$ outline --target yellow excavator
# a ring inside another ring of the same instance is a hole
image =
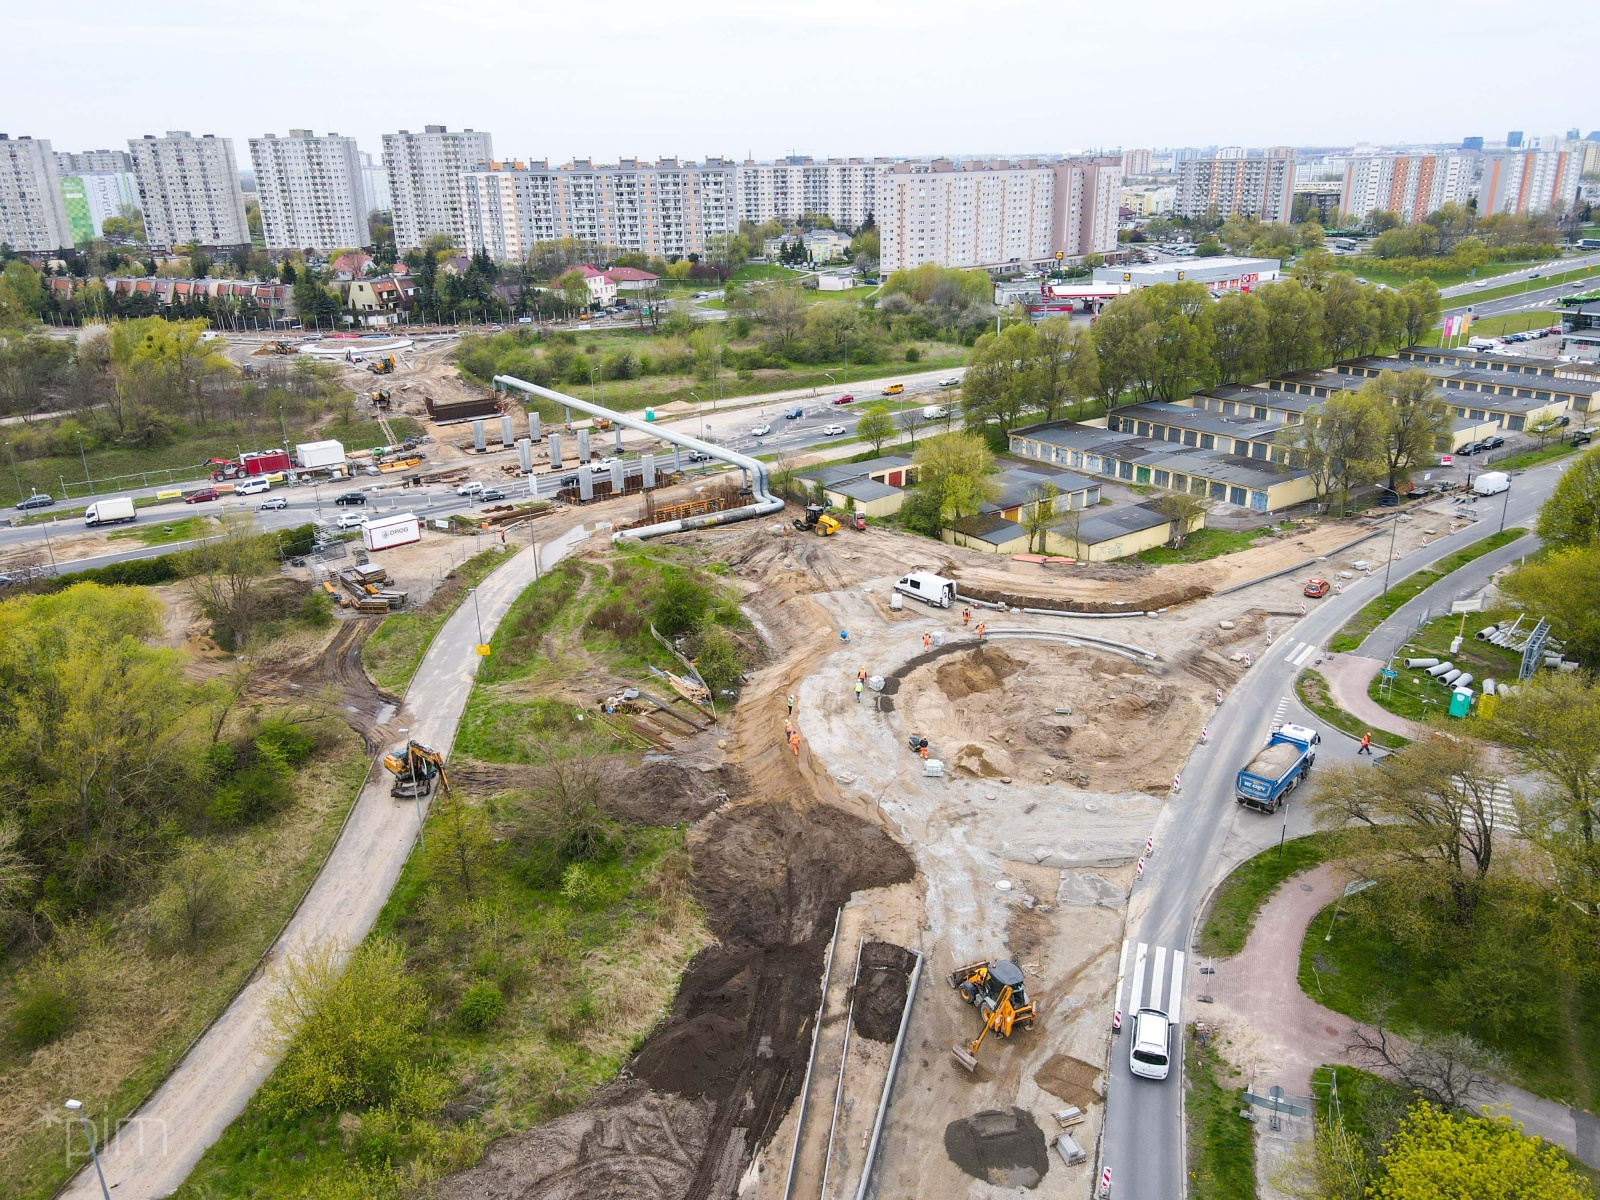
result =
[[[437,782],[448,792],[449,785],[442,754],[431,747],[410,739],[403,748],[384,757],[384,765],[396,778],[390,794],[397,799],[425,798],[432,794]]]
[[[802,532],[813,531],[819,536],[834,536],[842,527],[841,522],[826,513],[824,504],[809,504],[804,519],[796,518],[792,521],[793,526]]]
[[[983,1016],[984,1024],[977,1039],[968,1046],[952,1046],[952,1054],[957,1063],[970,1072],[977,1068],[977,1053],[989,1031],[994,1030],[998,1036],[1009,1038],[1017,1026],[1032,1029],[1035,1022],[1035,1004],[1027,999],[1022,971],[1015,962],[1008,960],[980,960],[960,967],[949,976],[950,985],[957,990],[963,1000],[977,1008]]]
[[[394,373],[396,366],[396,361],[393,355],[389,355],[369,363],[367,369],[371,372],[378,375],[384,375]]]

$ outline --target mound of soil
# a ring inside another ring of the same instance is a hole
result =
[[[622,755],[604,764],[604,783],[600,804],[611,815],[630,824],[659,826],[691,824],[727,800],[730,792],[738,790],[737,772],[731,767],[703,770],[665,758],[649,758],[637,765]],[[527,764],[499,764],[465,759],[451,761],[451,784],[475,795],[493,795],[501,792],[530,790],[539,784],[543,768]]]
[[[1034,1188],[1043,1180],[1049,1166],[1045,1135],[1032,1116],[1024,1109],[1013,1107],[1008,1110],[986,1110],[950,1123],[945,1130],[944,1145],[949,1158],[969,1175],[995,1186]]]
[[[853,1026],[858,1035],[880,1042],[893,1043],[898,1034],[906,1000],[909,976],[916,957],[904,948],[889,943],[871,942],[862,949],[859,980],[853,990]]]
[[[1121,600],[1083,599],[1045,595],[1031,595],[970,582],[958,576],[960,593],[973,599],[1020,608],[1034,607],[1062,612],[1113,613],[1148,611],[1177,606],[1212,594],[1213,588],[1191,583],[1158,583],[1152,580],[1144,581],[1143,588],[1130,588]]]
[[[942,662],[935,672],[936,683],[950,700],[960,700],[970,695],[998,690],[1006,679],[1020,671],[1022,664],[1011,658],[1004,650],[980,645],[968,654]]]
[[[1094,1084],[1100,1074],[1100,1068],[1066,1055],[1053,1055],[1035,1074],[1034,1080],[1039,1087],[1070,1105],[1086,1109],[1101,1098]]]

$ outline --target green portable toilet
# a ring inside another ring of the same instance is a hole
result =
[[[1457,691],[1452,694],[1447,714],[1452,717],[1467,717],[1470,713],[1472,702],[1472,693],[1464,691]]]

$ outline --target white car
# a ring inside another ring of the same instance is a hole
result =
[[[751,435],[758,438],[766,436],[771,433],[771,428],[769,424],[763,423],[754,427],[751,431]]]
[[[591,463],[589,468],[592,473],[600,473],[609,472],[613,464],[619,461],[614,457],[605,457],[598,461]]]
[[[286,498],[281,496],[276,496],[263,501],[258,507],[258,511],[281,510],[287,508],[288,502]]]
[[[474,481],[470,481],[459,485],[456,489],[456,494],[462,496],[472,496],[482,492],[485,489],[482,483]]]
[[[1130,1047],[1130,1070],[1137,1077],[1162,1081],[1168,1077],[1170,1066],[1171,1021],[1166,1013],[1158,1009],[1142,1008],[1133,1017]]]
[[[954,387],[959,385],[960,381],[958,377],[951,376],[944,378],[939,381],[939,386],[943,388]]]
[[[365,523],[365,518],[362,514],[347,513],[339,515],[334,526],[340,530],[359,528]]]
[[[1489,280],[1480,280],[1474,284],[1474,288],[1485,288],[1489,286]]]
[[[844,434],[847,431],[843,425],[835,424],[830,424],[822,430],[822,436],[835,436]]]

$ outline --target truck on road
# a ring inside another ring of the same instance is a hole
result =
[[[1267,742],[1237,774],[1235,786],[1236,798],[1240,804],[1268,813],[1277,811],[1290,793],[1307,775],[1315,759],[1315,746],[1321,742],[1320,734],[1305,726],[1285,725],[1275,731]]]
[[[132,522],[136,520],[135,506],[132,497],[113,497],[99,500],[85,509],[85,526],[92,527],[116,523]]]

